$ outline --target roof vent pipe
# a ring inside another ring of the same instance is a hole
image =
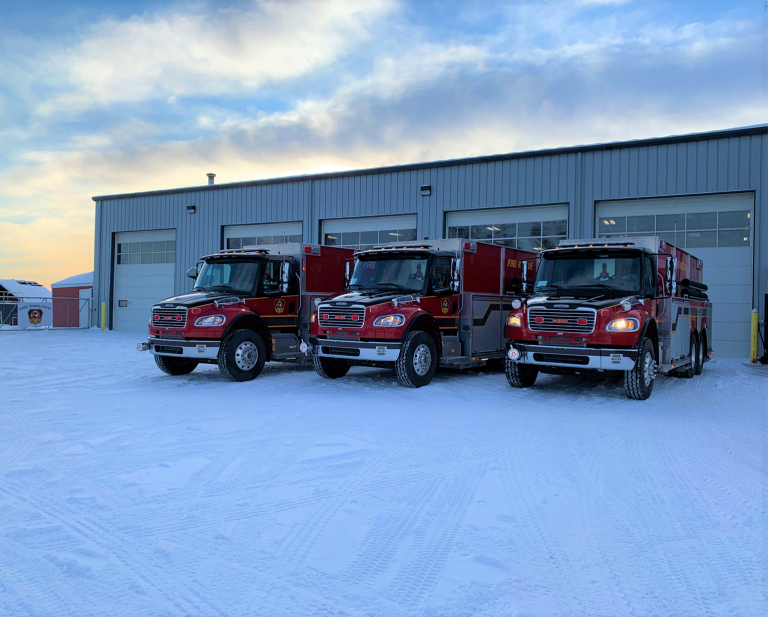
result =
[[[215,173],[207,173],[208,181],[208,185],[214,185],[214,179],[216,175]]]

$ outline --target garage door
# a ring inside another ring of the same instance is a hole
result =
[[[416,229],[417,219],[416,215],[392,215],[392,216],[337,219],[323,220],[322,225],[322,232],[323,244],[331,246],[339,246],[359,250],[369,249],[378,244],[416,240]]]
[[[161,231],[118,233],[116,239],[116,247],[114,276],[113,317],[113,330],[146,332],[152,304],[157,301],[174,295],[174,282],[176,255],[175,230],[165,230]]]
[[[750,325],[753,282],[752,257],[754,198],[752,193],[640,200],[598,202],[596,226],[600,237],[615,237],[623,235],[658,235],[704,261],[704,281],[709,287],[708,294],[713,303],[713,347],[717,357],[747,357],[749,353]]]
[[[481,240],[503,246],[531,251],[539,251],[543,248],[553,248],[559,244],[560,240],[567,238],[568,230],[568,204],[544,206],[490,209],[452,212],[446,214],[447,237],[452,238],[460,238]]]
[[[302,243],[302,222],[287,222],[285,223],[271,223],[248,225],[228,226],[224,227],[224,247],[228,249],[239,249],[246,246],[273,244],[280,244],[290,242]]]

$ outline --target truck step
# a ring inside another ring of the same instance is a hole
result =
[[[440,358],[440,364],[459,364],[464,362],[468,360],[468,358],[464,356],[453,356],[447,357]]]

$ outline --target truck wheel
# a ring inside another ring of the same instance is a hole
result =
[[[652,392],[655,378],[655,354],[652,342],[648,338],[643,338],[638,347],[638,356],[634,368],[624,373],[624,381],[625,391],[628,398],[636,400],[645,400],[649,398]]]
[[[696,370],[696,366],[698,362],[699,350],[699,346],[697,338],[695,334],[692,334],[690,338],[690,352],[691,362],[686,368],[676,374],[680,377],[688,379],[692,378],[697,374]]]
[[[218,357],[218,365],[223,376],[231,381],[243,382],[252,380],[260,374],[266,361],[266,349],[263,339],[254,330],[240,329],[233,332],[226,337],[221,346]]]
[[[166,374],[176,376],[189,374],[197,367],[198,363],[192,360],[185,358],[177,358],[166,356],[154,355],[155,361],[159,369]]]
[[[412,331],[404,338],[399,358],[395,361],[398,380],[404,387],[417,388],[428,385],[432,380],[436,371],[438,362],[437,348],[431,336],[424,331]]]
[[[534,366],[513,362],[507,358],[505,365],[505,371],[508,383],[515,388],[528,388],[533,386],[538,376],[538,369]]]
[[[313,362],[315,370],[320,376],[329,379],[337,379],[345,376],[349,371],[351,367],[347,361],[336,358],[329,358],[313,355]]]
[[[702,334],[702,336],[699,340],[699,342],[696,359],[697,359],[695,370],[695,375],[701,375],[703,371],[704,360],[705,352],[706,339],[706,335]]]

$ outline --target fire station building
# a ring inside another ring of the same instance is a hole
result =
[[[534,251],[556,246],[561,239],[656,234],[704,260],[704,279],[714,306],[713,345],[717,357],[748,357],[751,309],[759,307],[762,319],[768,267],[768,253],[763,244],[768,231],[768,125],[705,133],[333,173],[215,185],[209,173],[209,185],[95,197],[94,323],[98,323],[101,303],[106,303],[106,326],[118,330],[145,332],[152,302],[189,290],[193,283],[184,274],[203,255],[225,248],[296,241],[359,248],[386,242],[451,237],[469,238]]]

